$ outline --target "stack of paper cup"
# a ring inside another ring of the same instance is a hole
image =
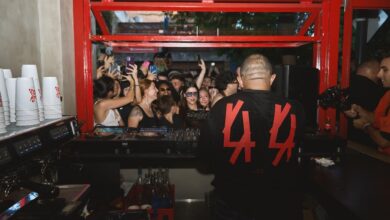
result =
[[[39,81],[39,78],[37,69],[36,65],[29,64],[25,64],[23,65],[22,66],[22,74],[21,72],[22,77],[29,77],[33,78],[34,87],[36,92],[37,98],[38,107],[39,115],[39,120],[42,121],[44,120],[44,111],[42,103],[42,93]]]
[[[3,70],[0,69],[0,92],[2,99],[2,103],[4,119],[5,119],[5,124],[8,125],[10,124],[10,115],[9,102],[8,95],[6,87],[4,75]]]
[[[2,99],[0,94],[0,134],[8,132],[6,130],[5,118],[4,117],[4,112],[2,104]]]
[[[5,78],[12,78],[12,73],[10,69],[3,69],[4,77]]]
[[[21,78],[17,78],[16,83],[16,88],[15,97],[17,97],[15,102],[16,114],[16,126],[27,126],[39,124],[39,116],[37,96],[35,91],[34,82],[32,78],[28,77]]]
[[[11,123],[16,122],[16,117],[15,113],[16,113],[15,103],[16,81],[18,79],[14,78],[6,78],[6,84],[7,92],[9,97],[10,111],[10,121]]]
[[[44,115],[46,119],[55,119],[60,118],[62,117],[61,100],[61,96],[60,89],[58,85],[58,82],[56,77],[43,77],[43,97]]]

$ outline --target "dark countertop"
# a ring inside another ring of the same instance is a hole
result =
[[[390,164],[378,160],[352,150],[348,150],[346,155],[342,163],[332,167],[327,168],[316,165],[307,167],[308,185],[319,201],[327,210],[332,219],[344,219],[381,220],[390,219]]]

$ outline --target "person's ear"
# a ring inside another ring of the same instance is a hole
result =
[[[240,88],[243,88],[243,83],[240,71],[240,67],[238,67],[236,71],[236,75],[238,75],[236,77]]]
[[[271,76],[270,81],[270,85],[272,85],[276,77],[276,74],[273,73]]]

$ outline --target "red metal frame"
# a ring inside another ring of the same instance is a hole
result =
[[[345,5],[344,22],[343,40],[342,57],[343,57],[342,62],[341,88],[345,88],[349,87],[350,77],[350,62],[351,58],[352,36],[353,10],[360,9],[390,9],[390,1],[384,0],[369,0],[371,1],[363,0],[355,0],[351,1],[347,1],[347,5]],[[344,114],[340,113],[340,129],[339,134],[344,137],[347,137],[347,120]]]
[[[325,0],[319,3],[306,0],[299,2],[285,1],[289,3],[215,3],[207,1],[197,3],[179,2],[115,2],[111,0],[102,0],[102,2],[90,2],[90,0],[74,0],[75,49],[76,61],[77,112],[80,121],[85,121],[86,125],[81,129],[85,131],[90,130],[93,126],[92,59],[92,42],[101,42],[114,46],[126,46],[147,48],[154,47],[297,47],[309,43],[313,43],[313,65],[320,69],[320,92],[337,83],[337,66],[340,11],[341,0]],[[101,11],[111,11],[113,10],[160,11],[168,11],[227,12],[240,12],[244,11],[257,12],[309,12],[310,16],[299,31],[299,35],[293,36],[158,36],[145,35],[141,36],[121,35],[111,35],[101,15]],[[95,16],[97,22],[101,28],[103,35],[97,36],[91,36],[90,14],[91,10]],[[335,112],[331,110],[326,110],[319,109],[319,124],[322,128],[324,120],[328,115],[335,124]],[[314,36],[304,36],[312,23],[316,24]]]
[[[299,31],[298,35],[305,35],[307,32],[309,28],[314,22],[316,20],[319,13],[318,12],[315,12],[311,13],[309,17],[302,26],[300,30]]]
[[[141,47],[145,48],[150,47],[155,48],[164,47],[168,47],[175,48],[173,47],[184,48],[210,48],[215,47],[215,43],[194,43],[190,42],[186,43],[178,42],[136,42],[113,42],[106,44],[113,47]],[[218,48],[258,48],[265,47],[263,48],[270,47],[298,47],[306,44],[307,43],[293,42],[282,42],[280,43],[218,43]]]
[[[75,46],[75,72],[77,100],[76,99],[77,107],[77,113],[79,121],[83,124],[82,130],[85,131],[91,129],[93,126],[93,94],[92,75],[91,40],[90,42],[89,37],[91,30],[89,0],[74,0],[73,4],[74,14],[74,24]]]

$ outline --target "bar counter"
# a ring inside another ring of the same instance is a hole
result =
[[[331,219],[337,219],[381,220],[390,219],[390,164],[360,153],[352,149],[348,149],[342,163],[327,168],[317,165],[311,164],[306,167],[307,183],[312,194],[324,207]]]
[[[340,162],[333,166],[326,168],[312,162],[303,163],[305,178],[305,190],[323,206],[331,219],[347,219],[372,220],[370,219],[386,220],[390,219],[390,208],[388,207],[390,203],[390,164],[360,153],[348,147]],[[142,140],[144,144],[155,145],[160,152],[139,153],[136,148],[130,148],[130,143],[117,137],[110,140],[97,140],[88,138],[82,136],[69,145],[67,158],[73,160],[84,163],[115,163],[116,169],[146,167],[189,168],[193,169],[198,168],[200,164],[193,150],[193,146],[187,149],[182,147],[179,152],[174,148],[170,148],[172,143],[168,141],[154,140],[148,141]],[[209,178],[204,184],[208,184]],[[195,179],[199,176],[194,176]]]

